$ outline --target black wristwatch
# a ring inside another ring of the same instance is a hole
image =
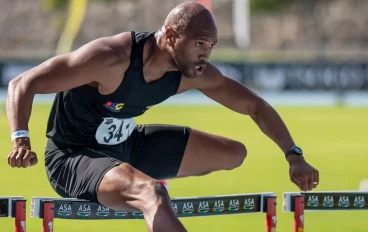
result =
[[[297,146],[294,146],[290,148],[285,154],[285,156],[286,160],[288,156],[292,154],[295,155],[299,155],[297,156],[301,155],[299,156],[303,155],[302,149],[301,148]]]

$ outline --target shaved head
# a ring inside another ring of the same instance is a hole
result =
[[[198,26],[202,26],[210,28],[216,30],[215,22],[212,15],[210,11],[202,5],[198,3],[194,2],[187,2],[181,4],[177,6],[172,10],[171,10],[166,19],[164,23],[164,27],[169,27],[179,33],[191,32],[191,30],[195,30]]]
[[[203,71],[214,46],[217,42],[217,30],[214,18],[210,11],[201,4],[194,2],[185,2],[172,9],[167,16],[161,29],[164,35],[163,37],[166,42],[166,47],[172,58],[171,63],[184,74],[187,78],[194,78],[202,74]]]

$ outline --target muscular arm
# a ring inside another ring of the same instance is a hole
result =
[[[98,39],[87,44],[75,51],[67,54],[54,57],[14,78],[9,84],[6,106],[9,125],[11,133],[18,130],[28,130],[28,122],[30,118],[33,100],[35,94],[57,93],[83,85],[90,83],[97,83],[99,91],[103,91],[109,81],[125,72],[128,65],[129,59],[125,59],[126,56],[124,42],[119,44],[118,39],[126,39],[129,46],[128,36],[124,35],[119,37]],[[30,150],[30,144],[28,138],[20,138],[13,141],[14,148],[25,144]]]
[[[232,79],[221,74],[222,73],[211,64],[209,63],[201,77],[191,80],[189,79],[191,87],[200,91],[210,98],[230,109],[242,114],[250,116],[259,127],[264,134],[265,134],[277,144],[284,153],[292,146],[295,145],[293,140],[286,126],[281,118],[275,110],[264,100],[255,93],[240,83]],[[293,158],[293,156],[289,156],[289,160]]]

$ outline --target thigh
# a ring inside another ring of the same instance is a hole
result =
[[[98,202],[97,197],[97,193],[98,187],[102,179],[107,172],[114,167],[122,163],[123,162],[111,157],[108,151],[105,152],[101,150],[87,149],[74,150],[65,149],[61,150],[46,151],[45,160],[47,176],[53,189],[62,197],[67,197],[83,199]]]
[[[155,179],[163,179],[176,177],[180,166],[191,131],[190,127],[169,125],[154,124],[150,125],[138,125],[134,136],[130,160],[128,161],[130,165],[147,175]]]
[[[240,142],[222,136],[211,134],[193,129],[189,139],[185,151],[183,159],[178,172],[178,177],[181,177],[206,174],[214,171],[223,170],[230,170],[239,167],[242,163],[247,154],[245,146]]]

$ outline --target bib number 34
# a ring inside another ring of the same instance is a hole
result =
[[[135,123],[133,119],[128,119],[108,118],[104,118],[103,122],[101,123],[96,132],[96,139],[99,144],[113,145],[121,143],[125,141],[130,135],[133,131],[135,127]]]

